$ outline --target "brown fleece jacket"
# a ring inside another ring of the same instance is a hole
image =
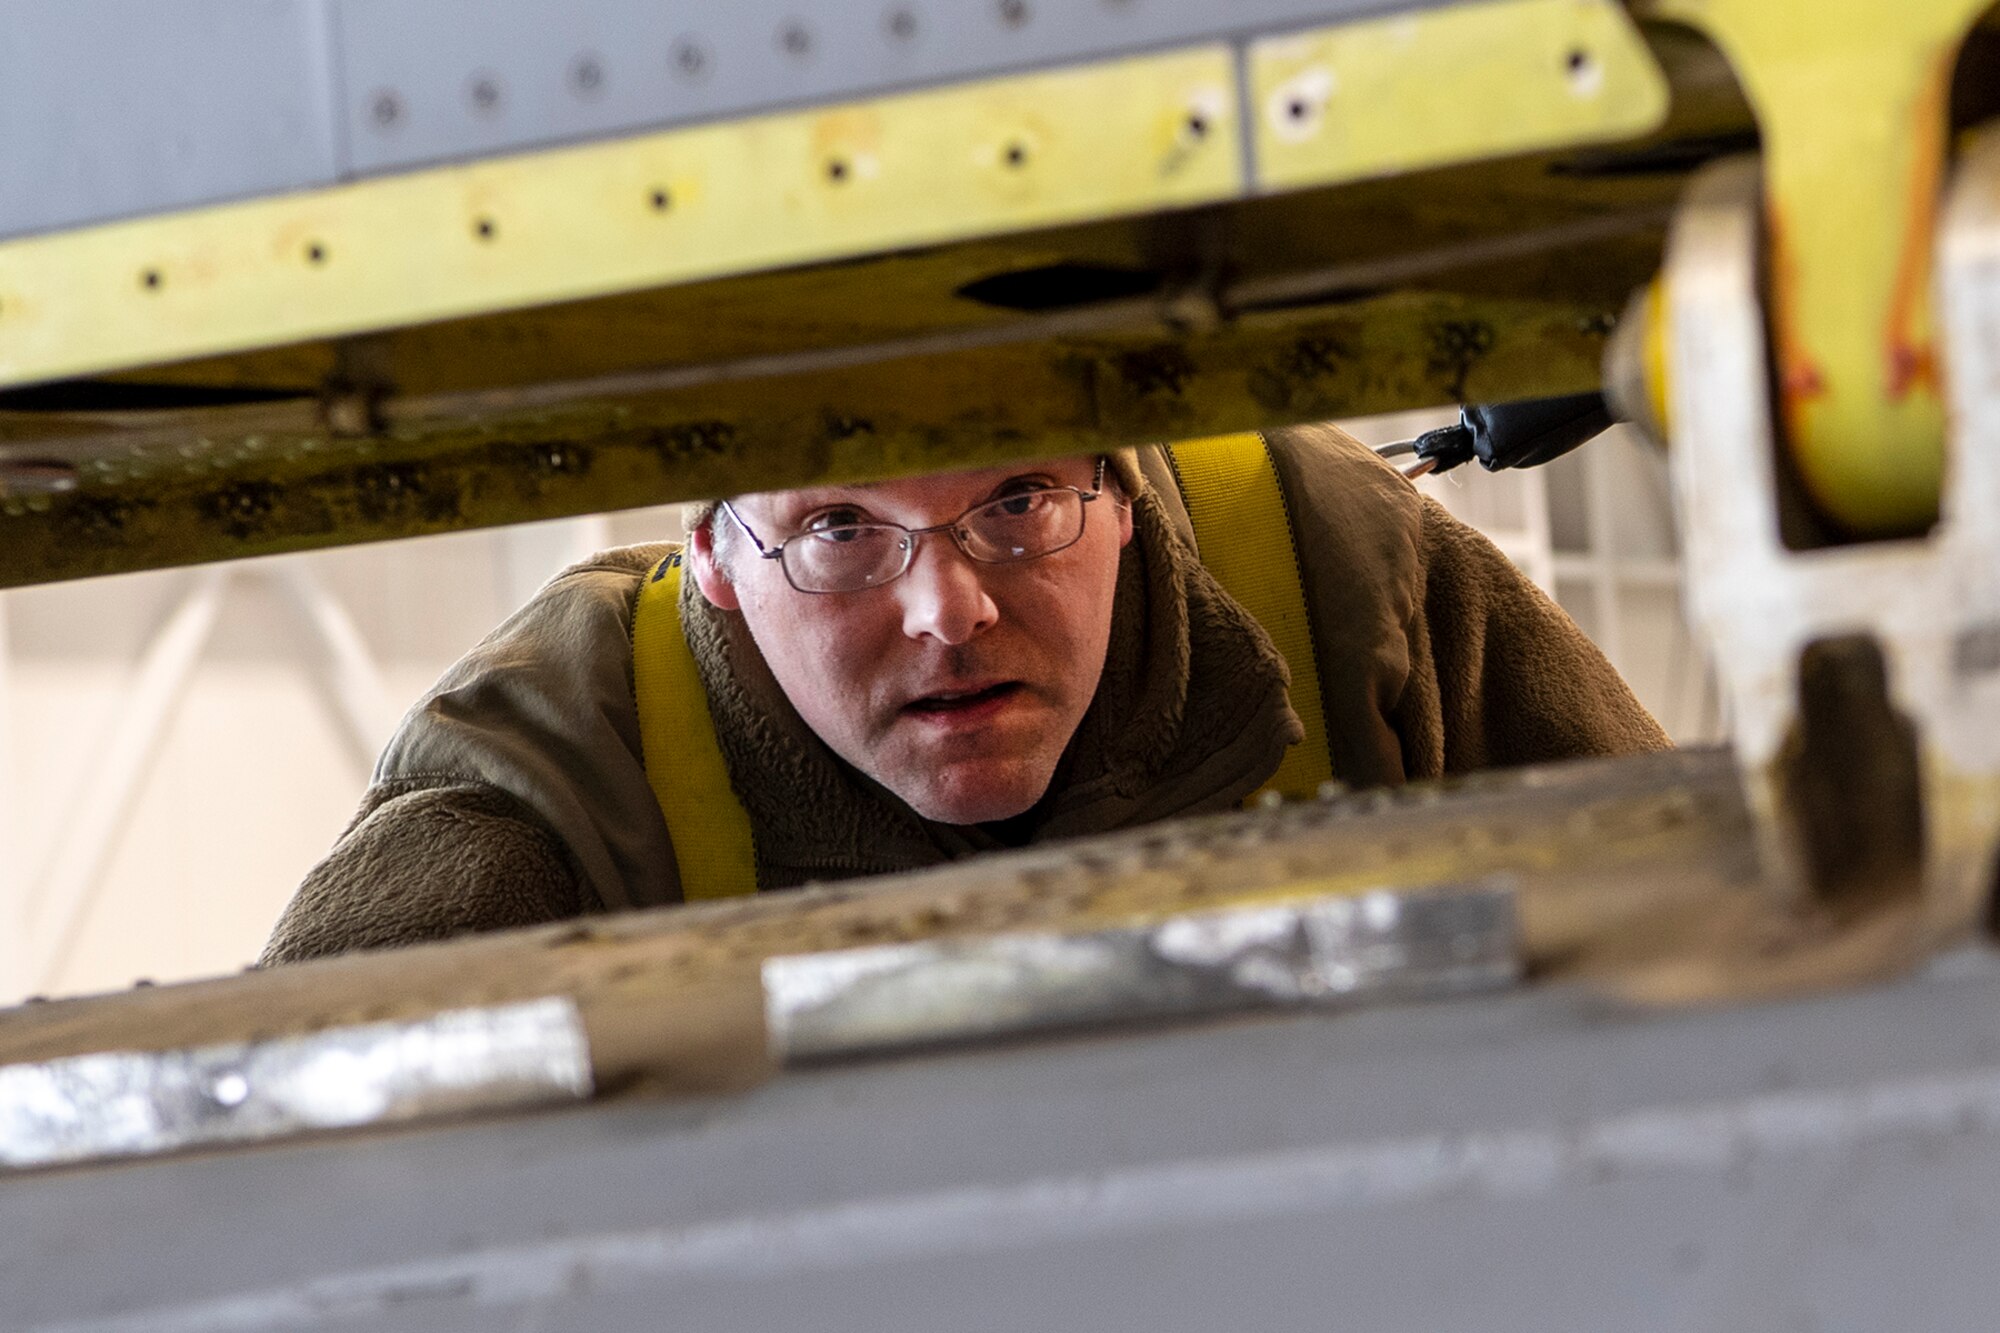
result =
[[[679,873],[640,755],[629,632],[640,584],[664,547],[611,551],[562,574],[461,662],[412,710],[385,752],[355,821],[304,882],[266,945],[266,964],[679,900]],[[1127,475],[1137,536],[1123,555],[1106,673],[1042,803],[1004,828],[954,827],[926,822],[826,749],[785,700],[736,614],[717,612],[689,590],[682,608],[733,782],[752,817],[761,888],[911,869],[1010,844],[1093,833],[1230,806],[1261,785],[1300,730],[1285,695],[1287,671],[1266,636],[1201,568],[1179,497],[1159,450],[1145,450]],[[1310,615],[1336,777],[1352,786],[1391,784],[1492,766],[1664,748],[1667,740],[1594,646],[1487,541],[1426,499],[1364,447],[1331,426],[1271,432],[1269,436],[1290,513]]]

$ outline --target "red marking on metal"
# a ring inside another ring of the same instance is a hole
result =
[[[1788,404],[1823,396],[1827,391],[1826,381],[1820,368],[1809,361],[1801,361],[1785,368],[1782,385],[1783,392]]]
[[[1890,351],[1890,366],[1888,391],[1892,400],[1900,400],[1919,387],[1934,394],[1939,391],[1938,369],[1935,349],[1933,345],[1909,346],[1892,344]]]
[[[1781,420],[1788,443],[1796,450],[1803,433],[1799,410],[1803,403],[1827,393],[1826,378],[1819,364],[1805,346],[1796,315],[1798,280],[1797,257],[1788,244],[1782,212],[1774,199],[1767,206],[1767,224],[1769,233],[1771,326],[1769,332],[1777,365]]]
[[[1947,149],[1949,89],[1957,52],[1955,41],[1933,56],[1930,73],[1912,106],[1911,127],[1912,157],[1907,199],[1908,210],[1898,255],[1895,280],[1884,332],[1887,358],[1886,390],[1891,401],[1899,401],[1920,388],[1936,394],[1938,387],[1935,348],[1927,299],[1932,274],[1934,242]]]

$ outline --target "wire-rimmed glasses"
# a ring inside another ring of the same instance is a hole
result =
[[[1101,496],[1106,463],[1100,458],[1090,492],[1071,486],[1038,487],[978,503],[947,523],[916,529],[885,522],[842,524],[810,529],[768,548],[727,500],[721,505],[765,559],[778,560],[790,585],[801,592],[818,594],[861,591],[885,585],[904,575],[913,562],[920,537],[945,532],[968,558],[983,563],[1014,563],[1051,555],[1076,543],[1083,534],[1087,505]]]

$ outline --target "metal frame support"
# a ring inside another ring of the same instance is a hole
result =
[[[396,725],[397,712],[380,670],[346,608],[308,569],[290,561],[252,569],[211,568],[199,571],[177,605],[148,642],[119,709],[107,725],[96,758],[60,806],[61,816],[35,873],[19,883],[18,929],[7,932],[12,946],[0,956],[0,977],[10,994],[24,987],[45,991],[56,983],[77,941],[129,813],[212,636],[234,578],[247,574],[268,578],[299,615],[311,652],[314,683],[326,696],[330,714],[362,782],[368,778],[378,749]]]
[[[27,977],[26,921],[28,881],[20,857],[23,829],[18,803],[17,750],[13,720],[12,653],[9,615],[12,600],[0,592],[0,844],[9,850],[0,860],[0,995],[17,994]]]
[[[68,800],[45,861],[27,891],[29,964],[38,991],[49,986],[70,953],[141,783],[150,769],[179,702],[219,617],[229,576],[225,570],[201,570],[171,614],[149,641],[119,711],[109,724],[102,750]]]
[[[1690,618],[1715,652],[1767,870],[1780,886],[1851,906],[1892,907],[1881,919],[1910,956],[1968,931],[1993,891],[2000,813],[2000,373],[2000,131],[1986,131],[1964,152],[1941,225],[1939,285],[1953,420],[1944,519],[1928,538],[1789,552],[1781,541],[1773,411],[1765,371],[1766,328],[1758,288],[1760,218],[1756,164],[1743,159],[1713,166],[1695,181],[1671,235],[1664,278],[1668,303],[1673,465],[1687,567]],[[1907,759],[1915,821],[1907,884],[1882,857],[1900,833],[1881,817],[1903,799],[1894,774]],[[1813,694],[1820,689],[1849,692],[1831,725],[1815,722]],[[1856,721],[1871,691],[1882,712],[1873,733]],[[1841,665],[1830,657],[1858,643],[1862,651]]]

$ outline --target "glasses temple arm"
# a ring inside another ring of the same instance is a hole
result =
[[[782,554],[782,544],[776,548],[766,546],[735,509],[729,501],[723,500],[719,505],[742,530],[751,541],[761,557],[767,559],[780,559]]]

